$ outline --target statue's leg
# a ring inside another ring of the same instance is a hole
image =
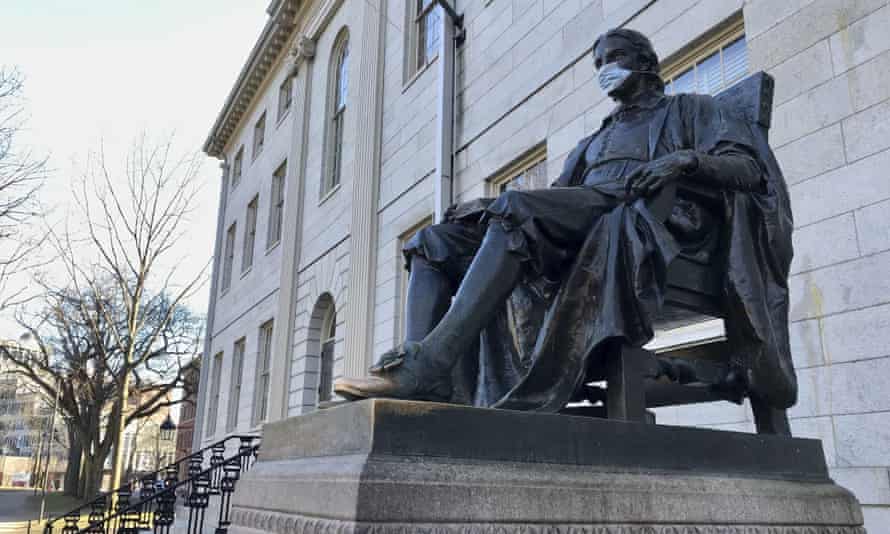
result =
[[[522,257],[508,250],[506,233],[499,222],[493,221],[489,226],[481,245],[461,283],[448,310],[435,327],[421,342],[424,358],[435,370],[437,374],[448,373],[462,354],[476,341],[480,332],[492,319],[495,313],[519,282],[522,272]]]
[[[385,354],[371,370],[373,376],[360,378],[343,377],[335,382],[335,392],[348,399],[382,397],[448,401],[451,393],[451,370],[457,361],[477,339],[480,331],[486,326],[520,279],[522,263],[522,257],[508,250],[507,237],[500,223],[492,222],[447,311],[432,331],[419,342],[407,341],[402,349]],[[433,317],[442,303],[425,303],[428,318]],[[424,296],[418,292],[410,297],[409,308],[419,304]],[[428,326],[419,322],[413,328],[418,332]],[[418,277],[416,290],[422,286]],[[444,290],[436,296],[448,294]]]
[[[410,274],[407,287],[405,314],[405,342],[418,342],[428,335],[439,322],[448,310],[454,291],[454,284],[445,272],[434,266],[424,256],[414,255],[410,261]]]
[[[406,254],[421,254],[447,274],[457,290],[449,308],[431,331],[418,342],[412,341],[435,321],[425,320],[413,327],[412,340],[399,349],[385,353],[370,370],[372,376],[359,378],[344,377],[335,382],[335,392],[347,398],[391,397],[424,400],[449,400],[451,396],[451,372],[460,357],[465,355],[519,282],[527,261],[532,271],[551,280],[558,280],[599,215],[615,206],[618,200],[591,190],[580,188],[533,191],[509,191],[499,196],[486,210],[483,221],[488,220],[484,236],[471,232],[466,235],[443,224],[421,231],[424,238],[406,246]],[[427,304],[427,319],[434,317],[445,306],[440,301]],[[457,264],[473,257],[466,271],[451,272]],[[411,306],[424,297],[419,294],[410,298]]]

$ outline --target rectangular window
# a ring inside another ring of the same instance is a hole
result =
[[[214,355],[212,365],[211,371],[210,394],[208,400],[206,431],[207,436],[212,436],[215,434],[218,414],[218,409],[220,393],[220,385],[223,354],[224,353],[220,352]]]
[[[405,35],[405,81],[407,82],[437,58],[441,39],[441,8],[435,0],[406,0],[406,26],[408,30]]]
[[[254,159],[261,153],[264,145],[265,132],[266,126],[266,114],[264,111],[257,121],[254,128],[253,158]]]
[[[281,238],[283,220],[284,190],[287,165],[286,159],[273,174],[271,189],[269,218],[267,236],[267,249],[278,243]]]
[[[234,259],[234,251],[237,223],[233,222],[227,230],[224,254],[223,262],[221,290],[223,292],[227,291],[231,286],[231,282]]]
[[[281,120],[291,108],[293,95],[293,77],[289,75],[279,88],[278,103],[278,112],[277,119]]]
[[[745,37],[743,18],[739,16],[722,25],[662,64],[662,76],[665,81],[667,94],[689,93],[708,94],[713,95],[741,80],[748,74],[749,68],[748,51]]]
[[[252,267],[256,238],[256,230],[258,206],[258,194],[249,203],[247,207],[245,232],[243,244],[243,250],[241,272],[244,273]]]
[[[253,424],[254,426],[266,420],[268,412],[268,407],[270,384],[270,368],[273,339],[273,321],[269,320],[260,327],[259,336],[259,352],[257,360],[257,374],[256,393],[254,405]]]
[[[243,363],[246,342],[244,337],[235,342],[233,349],[232,371],[230,393],[228,404],[226,427],[226,432],[230,432],[236,428],[238,417],[238,410],[242,385]]]
[[[441,9],[435,0],[415,0],[417,4],[417,16],[416,20],[418,37],[417,42],[417,70],[420,70],[430,63],[437,57],[440,43],[441,19]]]
[[[233,188],[239,183],[242,175],[243,161],[243,156],[244,148],[242,145],[238,150],[234,158],[232,169],[232,173],[231,184]]]
[[[541,145],[516,160],[490,180],[490,193],[494,196],[509,190],[523,190],[544,189],[548,187],[547,173],[546,146]]]

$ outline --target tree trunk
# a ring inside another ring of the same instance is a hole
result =
[[[71,496],[77,496],[80,483],[82,454],[83,450],[82,446],[75,432],[68,428],[69,443],[67,463],[64,484],[64,494]]]
[[[84,499],[91,499],[95,498],[100,489],[103,471],[104,458],[100,459],[93,455],[85,454],[83,457],[83,468],[81,490],[80,497]]]
[[[112,409],[112,415],[110,418],[108,427],[105,432],[111,432],[111,450],[113,451],[111,480],[110,485],[112,489],[120,486],[125,482],[122,478],[122,472],[124,465],[123,451],[121,449],[124,439],[124,435],[126,424],[126,412],[128,404],[128,398],[130,378],[130,372],[128,369],[130,358],[130,353],[126,354],[124,369],[119,392],[115,401],[116,407]]]

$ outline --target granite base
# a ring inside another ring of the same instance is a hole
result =
[[[371,399],[265,425],[259,462],[239,482],[233,498],[232,534],[271,532],[279,534],[357,533],[528,534],[863,534],[861,508],[852,494],[829,479],[820,441],[815,440],[623,422],[558,415],[480,409],[432,403]]]

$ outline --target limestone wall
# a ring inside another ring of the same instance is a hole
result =
[[[212,356],[222,351],[223,357],[216,430],[211,436],[206,433],[207,419],[201,418],[201,438],[206,445],[226,435],[226,421],[231,382],[234,342],[243,337],[246,341],[236,432],[258,431],[252,424],[259,332],[259,326],[271,319],[276,319],[282,248],[279,243],[267,248],[267,239],[273,174],[288,158],[292,141],[293,108],[278,120],[278,89],[286,74],[286,62],[279,61],[225,148],[226,160],[231,167],[238,149],[243,146],[242,176],[233,188],[230,169],[225,185],[223,224],[223,246],[218,253],[224,256],[225,232],[233,222],[237,225],[230,287],[223,292],[221,283],[217,284],[216,304],[210,352],[205,361],[211,362]],[[258,195],[258,208],[253,263],[249,269],[242,271],[243,246],[246,226],[247,204]],[[264,111],[266,115],[264,147],[255,157],[253,153],[254,125]],[[221,280],[221,269],[211,274]],[[202,383],[200,387],[210,390],[210,383]]]
[[[890,11],[887,1],[856,1],[818,0],[775,9],[775,2],[756,2],[746,6],[745,15],[752,20],[752,64],[775,75],[778,91],[772,142],[788,177],[795,218],[795,259],[791,281],[793,349],[801,388],[799,405],[790,411],[795,433],[823,439],[835,480],[854,491],[864,506],[869,532],[890,532],[890,483],[887,476],[890,463],[890,285],[890,181],[887,174],[890,157]]]

